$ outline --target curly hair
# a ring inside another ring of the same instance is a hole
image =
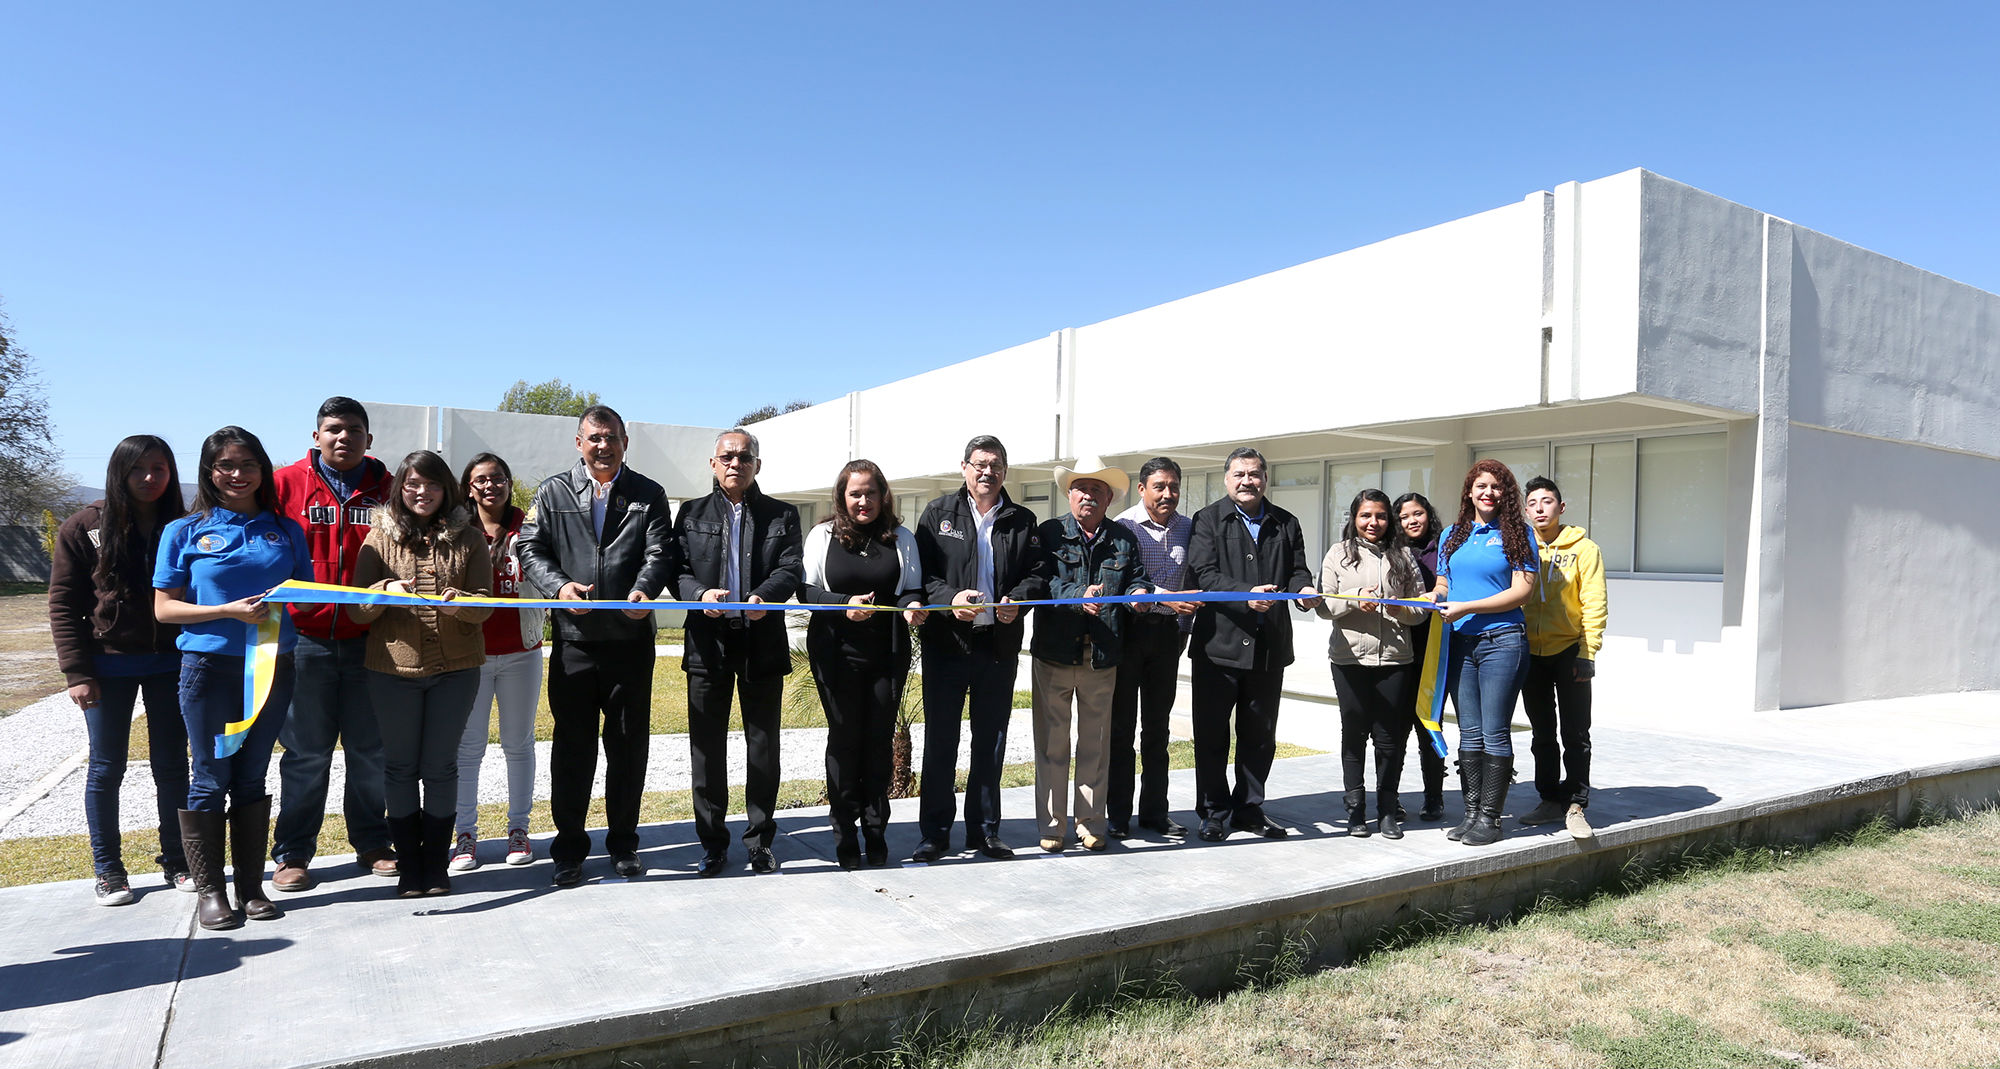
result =
[[[1491,474],[1501,482],[1501,492],[1494,522],[1501,532],[1503,550],[1509,567],[1538,563],[1531,549],[1519,485],[1510,469],[1500,461],[1489,458],[1476,461],[1468,471],[1462,486],[1459,512],[1449,537],[1439,551],[1440,561],[1446,561],[1469,537],[1476,514],[1470,495],[1475,481],[1480,474]]]
[[[868,459],[857,459],[847,463],[840,471],[832,489],[832,512],[824,522],[831,524],[833,537],[846,549],[854,552],[869,540],[893,546],[900,520],[894,510],[894,501],[888,482],[878,465]],[[880,510],[872,523],[865,527],[856,524],[847,508],[846,489],[851,476],[857,473],[865,474],[871,478],[882,499]]]

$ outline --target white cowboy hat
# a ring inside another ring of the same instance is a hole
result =
[[[1129,487],[1128,477],[1124,471],[1105,464],[1099,456],[1078,457],[1074,468],[1059,466],[1055,469],[1059,489],[1066,494],[1073,482],[1079,479],[1092,479],[1105,483],[1111,488],[1113,502],[1123,496]]]

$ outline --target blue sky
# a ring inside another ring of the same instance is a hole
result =
[[[717,426],[766,401],[819,400],[1516,200],[1532,191],[1641,166],[1987,290],[2000,290],[1995,9],[1988,5],[1415,5],[1102,3],[97,5],[6,2],[0,109],[0,301],[44,373],[60,442],[81,482],[97,485],[111,443],[139,430],[165,434],[188,465],[203,434],[231,421],[259,432],[280,464],[304,453],[316,403],[331,392],[384,401],[492,408],[508,383],[561,375],[639,419]]]

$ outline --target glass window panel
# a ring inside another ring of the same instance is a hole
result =
[[[1726,503],[1726,435],[1718,433],[1642,439],[1638,447],[1637,564],[1640,571],[1721,574],[1723,564]]]
[[[1320,462],[1273,464],[1265,493],[1268,500],[1294,514],[1300,522],[1306,549],[1309,555],[1323,552],[1322,529],[1321,468]]]
[[[1381,489],[1393,500],[1403,494],[1413,492],[1432,498],[1433,457],[1418,456],[1386,459],[1382,463]]]
[[[1339,539],[1347,521],[1349,508],[1355,494],[1364,489],[1378,486],[1381,464],[1376,458],[1363,461],[1332,461],[1327,463],[1326,525],[1325,532],[1328,546]]]
[[[1225,484],[1222,470],[1213,470],[1205,473],[1203,495],[1200,504],[1204,506],[1219,500],[1225,496],[1224,491]]]
[[[1565,505],[1563,523],[1588,528],[1592,528],[1590,478],[1593,445],[1577,444],[1555,446],[1553,471],[1550,476],[1559,486]]]
[[[1055,497],[1055,485],[1052,481],[1024,484],[1018,502],[1033,512],[1039,521],[1045,522],[1066,512],[1066,502],[1057,503]]]
[[[1633,555],[1635,503],[1635,442],[1621,441],[1590,445],[1590,475],[1588,481],[1588,510],[1583,520],[1570,513],[1570,522],[1586,527],[1588,534],[1600,547],[1606,569],[1610,571],[1634,571]],[[1562,480],[1567,495],[1569,482]]]
[[[1487,448],[1474,450],[1474,460],[1496,459],[1507,465],[1521,485],[1533,478],[1548,474],[1549,448],[1545,443],[1531,446],[1520,446],[1497,449]],[[1433,498],[1434,503],[1448,515],[1456,516],[1456,497],[1451,508]],[[1459,475],[1459,482],[1462,486],[1463,475],[1463,471]],[[1456,494],[1458,487],[1452,486],[1452,493]]]

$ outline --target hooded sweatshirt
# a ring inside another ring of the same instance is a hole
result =
[[[1530,655],[1549,656],[1579,644],[1578,657],[1594,661],[1602,643],[1607,617],[1606,585],[1600,550],[1581,527],[1565,525],[1552,540],[1540,544],[1540,565],[1535,594],[1524,606]]]
[[[370,455],[350,476],[354,491],[343,498],[318,469],[316,454],[308,454],[302,460],[274,472],[274,484],[280,503],[280,513],[299,523],[306,533],[316,582],[352,586],[359,550],[370,531],[375,509],[388,502],[393,478],[382,462]],[[348,639],[366,634],[367,626],[340,612],[340,606],[329,604],[294,604],[291,609],[297,632],[319,639]]]

